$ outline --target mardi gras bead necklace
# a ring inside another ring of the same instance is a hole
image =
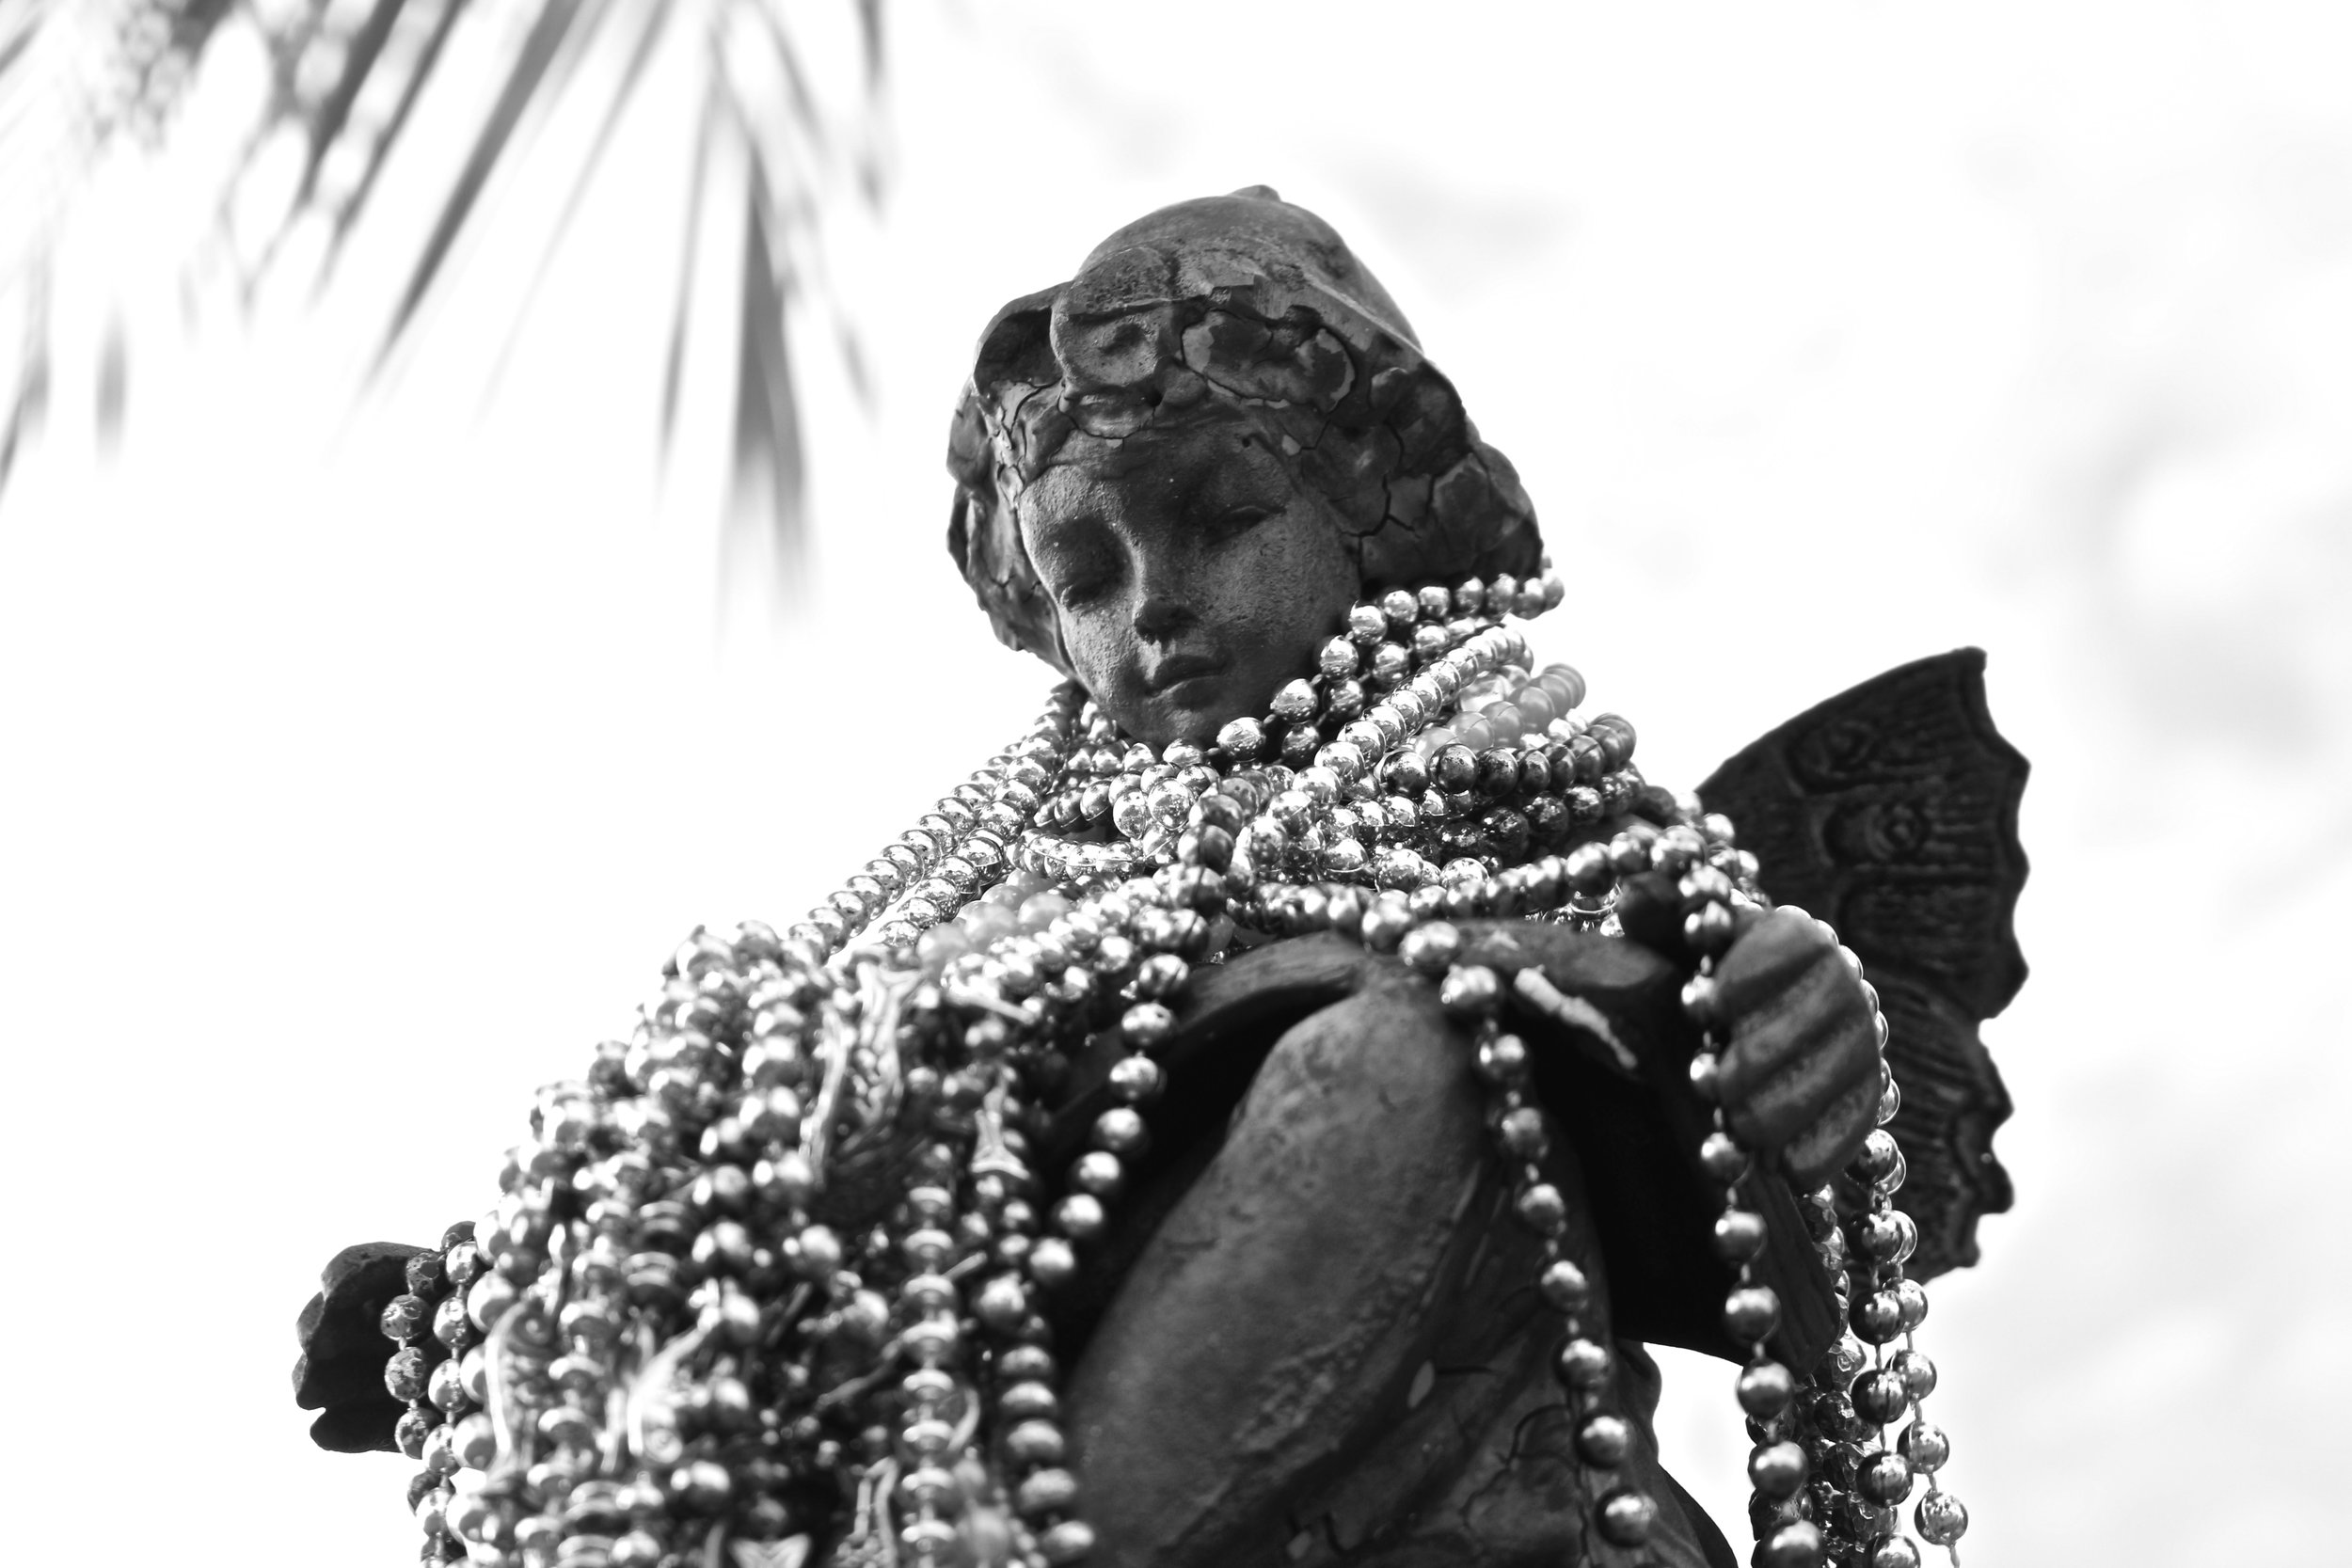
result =
[[[1203,746],[1134,744],[1072,684],[1057,688],[1038,721],[784,935],[756,924],[689,939],[632,1038],[601,1046],[588,1079],[543,1089],[494,1212],[418,1259],[384,1319],[402,1449],[424,1464],[409,1491],[432,1559],[521,1568],[797,1568],[822,1543],[837,1564],[1075,1563],[1093,1548],[1060,1422],[1057,1365],[1040,1307],[1108,1228],[1162,1085],[1175,996],[1195,966],[1254,936],[1336,931],[1423,974],[1472,1037],[1518,1216],[1545,1243],[1537,1289],[1560,1320],[1556,1363],[1594,1505],[1585,1537],[1638,1555],[1657,1514],[1651,1498],[1614,1479],[1631,1449],[1607,1343],[1583,1332],[1595,1288],[1562,1248],[1567,1201],[1543,1176],[1549,1124],[1529,1092],[1528,1047],[1502,1025],[1506,995],[1541,1013],[1563,1004],[1537,970],[1507,976],[1468,948],[1455,918],[1520,915],[1613,934],[1620,881],[1653,870],[1676,878],[1699,967],[1684,1003],[1708,1026],[1712,964],[1762,893],[1727,821],[1670,805],[1631,768],[1634,730],[1613,715],[1580,716],[1584,682],[1564,665],[1537,672],[1505,614],[1535,615],[1563,595],[1554,577],[1397,593],[1356,608],[1304,678]],[[1901,1272],[1916,1235],[1889,1200],[1902,1178],[1888,1077],[1871,1140],[1845,1180],[1807,1197],[1812,1237],[1854,1327],[1804,1377],[1765,1352],[1780,1305],[1750,1271],[1764,1227],[1736,1192],[1748,1162],[1717,1115],[1701,1161],[1726,1187],[1717,1249],[1739,1271],[1724,1321],[1752,1355],[1737,1385],[1752,1434],[1759,1562],[1915,1568],[1893,1510],[1926,1475],[1917,1533],[1948,1547],[1966,1513],[1934,1481],[1949,1445],[1918,1410],[1936,1374],[1910,1342],[1927,1298]],[[1110,1071],[1114,1098],[1048,1203],[1030,1143],[1045,1069],[1110,1025],[1127,1053]],[[1653,817],[1561,854],[1545,852],[1638,805]],[[1692,1086],[1710,1100],[1718,1040],[1708,1034]]]

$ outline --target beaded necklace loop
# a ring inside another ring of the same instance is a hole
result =
[[[1537,671],[1509,616],[1540,614],[1564,596],[1549,568],[1543,581],[1469,581],[1361,603],[1263,717],[1229,722],[1211,746],[1135,744],[1073,684],[1057,686],[1037,721],[795,926],[698,931],[679,947],[632,1037],[601,1046],[587,1079],[543,1089],[493,1212],[419,1260],[384,1319],[402,1449],[425,1465],[410,1489],[428,1559],[521,1568],[800,1568],[820,1547],[841,1565],[1073,1564],[1094,1547],[1061,1423],[1059,1372],[1041,1306],[1110,1227],[1163,1084],[1175,998],[1194,968],[1251,939],[1334,930],[1426,977],[1470,1038],[1518,1216],[1544,1243],[1537,1289],[1558,1320],[1557,1371],[1593,1502],[1584,1539],[1637,1550],[1653,1530],[1655,1501],[1617,1477],[1632,1448],[1608,1344],[1585,1332],[1596,1288],[1562,1247],[1568,1205],[1542,1173],[1550,1132],[1528,1088],[1528,1047],[1502,1026],[1507,1001],[1543,1012],[1566,1005],[1540,975],[1466,961],[1456,918],[1522,916],[1614,935],[1620,880],[1651,870],[1677,878],[1698,969],[1684,1004],[1707,1027],[1713,961],[1762,894],[1726,820],[1664,807],[1632,765],[1634,729],[1615,715],[1581,716],[1584,681],[1564,665]],[[1724,1321],[1751,1355],[1736,1388],[1750,1423],[1760,1563],[1916,1568],[1892,1511],[1925,1474],[1919,1536],[1949,1547],[1966,1513],[1934,1481],[1948,1444],[1918,1411],[1935,1372],[1911,1343],[1927,1298],[1901,1270],[1916,1235],[1889,1199],[1901,1180],[1890,1075],[1871,1140],[1844,1182],[1807,1198],[1807,1223],[1854,1328],[1804,1378],[1765,1353],[1779,1304],[1748,1272],[1764,1229],[1732,1187],[1749,1164],[1718,1114],[1700,1159],[1727,1193],[1715,1244],[1739,1271]],[[1084,1152],[1050,1185],[1031,1146],[1061,1064],[1107,1024],[1124,1049]],[[1671,819],[1551,853],[1635,804]],[[1692,1086],[1710,1101],[1719,1041],[1708,1032]]]

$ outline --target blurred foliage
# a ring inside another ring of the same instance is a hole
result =
[[[213,242],[233,258],[242,298],[249,302],[300,225],[324,226],[323,289],[399,148],[418,140],[419,115],[468,115],[462,158],[437,188],[429,228],[396,238],[405,257],[373,363],[420,332],[461,233],[484,221],[494,175],[516,165],[539,126],[585,101],[596,130],[566,169],[533,163],[529,178],[568,182],[532,286],[545,274],[660,54],[675,47],[692,62],[699,111],[679,236],[660,432],[665,449],[675,430],[695,283],[712,275],[697,249],[714,207],[735,203],[745,238],[734,263],[741,328],[733,371],[732,498],[771,518],[787,561],[801,531],[802,427],[786,332],[793,300],[815,294],[827,214],[844,201],[880,202],[881,0],[0,0],[0,304],[11,304],[21,339],[0,350],[0,487],[24,444],[50,416],[57,354],[94,353],[97,432],[109,442],[119,423],[135,349],[119,306],[107,308],[95,343],[65,341],[55,307],[58,236],[104,161],[127,142],[166,143],[211,51],[239,27],[257,35],[268,63],[262,101],[242,106],[244,138],[216,195]],[[461,25],[489,24],[507,40],[487,94],[428,93]],[[272,143],[293,135],[302,150],[292,196],[257,232],[231,233],[241,198]],[[854,338],[836,309],[830,313],[854,385],[863,386]]]

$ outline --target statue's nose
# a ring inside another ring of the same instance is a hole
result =
[[[1197,617],[1190,604],[1172,585],[1160,584],[1143,597],[1133,620],[1137,635],[1156,641],[1167,640],[1192,624]]]

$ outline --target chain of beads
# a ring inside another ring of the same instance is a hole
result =
[[[454,1248],[469,1248],[473,1224],[465,1221],[443,1235],[441,1250],[421,1252],[405,1265],[405,1291],[384,1308],[377,1326],[399,1346],[388,1361],[385,1377],[388,1391],[409,1405],[395,1426],[395,1440],[402,1453],[425,1465],[409,1483],[408,1505],[426,1525],[428,1541],[447,1534],[434,1521],[444,1522],[454,1497],[446,1479],[464,1465],[451,1420],[466,1418],[478,1402],[466,1389],[468,1368],[454,1357],[469,1353],[480,1335],[464,1316],[463,1280],[453,1279],[448,1266]],[[484,1464],[496,1451],[476,1442],[467,1449]]]
[[[1918,1417],[1898,1450],[1884,1433],[1934,1386],[1934,1367],[1910,1344],[1929,1307],[1925,1290],[1901,1273],[1917,1242],[1915,1223],[1890,1202],[1904,1178],[1902,1154],[1886,1126],[1899,1106],[1899,1091],[1883,1056],[1888,1026],[1858,957],[1841,944],[1837,950],[1868,998],[1881,1053],[1877,1125],[1846,1175],[1848,1194],[1825,1187],[1805,1199],[1813,1238],[1851,1325],[1802,1383],[1764,1347],[1781,1317],[1778,1297],[1752,1271],[1767,1239],[1763,1216],[1743,1206],[1738,1186],[1752,1165],[1716,1103],[1722,1041],[1715,1029],[1714,963],[1737,932],[1734,906],[1750,895],[1668,831],[1653,857],[1654,868],[1677,876],[1685,909],[1684,937],[1701,956],[1699,972],[1684,989],[1684,1009],[1706,1032],[1689,1070],[1693,1090],[1716,1109],[1700,1154],[1702,1164],[1724,1187],[1724,1211],[1714,1226],[1717,1254],[1739,1270],[1723,1309],[1725,1329],[1750,1354],[1735,1386],[1753,1444],[1748,1465],[1757,1568],[1919,1568],[1919,1551],[1899,1530],[1894,1509],[1908,1497],[1916,1472],[1930,1474],[1930,1491],[1915,1514],[1921,1538],[1950,1550],[1966,1528],[1965,1510],[1931,1479],[1949,1450],[1942,1431]],[[1708,834],[1728,843],[1729,824],[1708,817]],[[1899,1337],[1906,1348],[1890,1354],[1883,1348]],[[1835,929],[1816,922],[1833,942]]]
[[[432,1557],[517,1568],[792,1567],[827,1538],[839,1563],[1073,1563],[1094,1544],[1066,1458],[1050,1329],[1038,1308],[1107,1228],[1164,1079],[1154,1053],[1175,1028],[1168,1000],[1237,933],[1336,930],[1438,980],[1441,1004],[1472,1029],[1519,1215],[1546,1243],[1541,1295],[1563,1319],[1557,1373],[1571,1396],[1579,1457],[1605,1479],[1627,1456],[1632,1429],[1604,1403],[1613,1372],[1607,1345],[1582,1332],[1592,1287],[1560,1247],[1566,1204],[1541,1175],[1546,1124],[1525,1091],[1525,1045],[1501,1029],[1502,976],[1458,958],[1457,916],[1534,916],[1610,931],[1618,878],[1655,867],[1713,876],[1723,897],[1752,895],[1755,865],[1715,818],[1548,853],[1594,821],[1657,800],[1631,767],[1633,728],[1614,716],[1579,717],[1584,683],[1565,666],[1536,673],[1502,614],[1549,609],[1563,593],[1554,578],[1429,588],[1360,606],[1264,718],[1230,723],[1211,747],[1129,745],[1073,685],[1057,689],[1038,722],[783,936],[756,924],[690,938],[631,1040],[607,1042],[587,1080],[542,1090],[530,1141],[510,1155],[501,1205],[447,1255],[448,1298],[431,1307],[439,1363],[416,1337],[424,1291],[385,1322],[404,1340],[387,1384],[414,1405],[401,1431],[433,1480],[413,1498]],[[1066,1056],[1109,1022],[1127,1053],[1110,1071],[1114,1098],[1049,1203],[1029,1155]],[[1656,1516],[1650,1498],[1606,1484],[1593,1524],[1606,1541],[1638,1545]]]

